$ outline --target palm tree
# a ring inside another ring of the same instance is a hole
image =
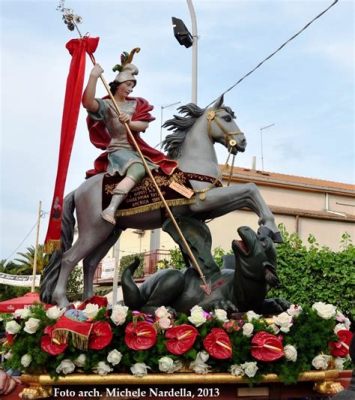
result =
[[[27,248],[27,253],[16,253],[23,258],[17,258],[13,261],[17,262],[15,270],[16,274],[31,274],[33,270],[34,258],[35,252],[35,248],[36,247],[32,246]],[[38,245],[37,250],[37,259],[36,272],[40,274],[48,263],[49,259],[49,255],[44,253],[44,245]]]

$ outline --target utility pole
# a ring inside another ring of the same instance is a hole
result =
[[[192,47],[192,93],[191,100],[192,98],[192,103],[197,104],[197,94],[198,78],[197,74],[198,60],[198,48],[197,43],[198,39],[197,28],[197,23],[196,16],[192,0],[187,0],[189,10],[191,19],[192,36],[193,40]]]
[[[260,133],[261,149],[261,159],[262,171],[264,171],[264,165],[263,148],[263,140],[262,136],[263,130],[267,129],[275,125],[275,123],[273,123],[271,124],[260,128]]]

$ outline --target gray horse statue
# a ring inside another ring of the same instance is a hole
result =
[[[208,295],[201,287],[201,281],[195,270],[188,265],[184,271],[169,269],[159,271],[151,276],[138,288],[133,279],[133,274],[139,265],[138,258],[129,266],[124,271],[121,278],[124,304],[132,309],[152,313],[158,307],[163,305],[169,307],[178,312],[188,313],[194,305],[200,305],[203,309],[211,311],[217,308],[224,309],[230,313],[252,311],[263,314],[277,314],[289,308],[289,303],[281,299],[266,299],[266,295],[269,288],[277,286],[279,282],[276,272],[276,253],[274,244],[269,237],[261,238],[250,227],[240,227],[238,231],[241,241],[232,241],[233,256],[227,256],[227,264],[220,269],[215,262],[211,254],[212,237],[206,224],[192,218],[182,217],[179,221],[179,225],[194,254],[197,258],[206,278],[212,289],[212,293]],[[167,232],[181,245],[175,229],[171,222],[167,221],[162,228]]]
[[[184,116],[176,116],[165,124],[172,133],[167,136],[164,142],[164,148],[170,158],[177,160],[181,171],[212,177],[214,183],[191,180],[190,183],[195,193],[193,200],[190,204],[172,207],[172,211],[175,216],[191,216],[203,221],[221,216],[245,207],[255,212],[259,218],[259,233],[270,236],[275,242],[280,241],[281,237],[275,222],[274,217],[255,184],[249,183],[217,188],[220,175],[214,144],[220,143],[234,155],[245,150],[246,140],[235,121],[235,116],[231,108],[224,105],[222,96],[210,108],[202,109],[193,103],[180,107],[179,111]],[[63,207],[61,249],[53,253],[50,261],[44,272],[41,288],[41,301],[65,307],[69,304],[66,294],[67,281],[72,269],[83,259],[84,283],[84,300],[93,296],[93,280],[95,271],[99,262],[106,254],[126,228],[149,230],[160,228],[164,221],[164,214],[159,210],[151,210],[138,214],[119,217],[115,227],[101,218],[103,174],[98,174],[88,179],[75,190],[66,196]],[[75,208],[77,217],[78,239],[72,245],[75,222],[74,213]]]

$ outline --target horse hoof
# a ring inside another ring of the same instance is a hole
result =
[[[265,226],[260,226],[257,232],[257,233],[259,240],[265,239],[267,237],[271,238],[274,243],[283,243],[283,240],[281,235],[279,231],[275,232],[272,231],[272,230]]]
[[[110,214],[103,211],[101,214],[101,217],[106,221],[112,224],[112,225],[116,225],[116,221],[114,217]]]

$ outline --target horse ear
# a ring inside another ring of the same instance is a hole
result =
[[[224,99],[224,95],[221,95],[216,101],[213,106],[212,108],[214,109],[218,109],[221,108],[222,104],[223,106]]]

